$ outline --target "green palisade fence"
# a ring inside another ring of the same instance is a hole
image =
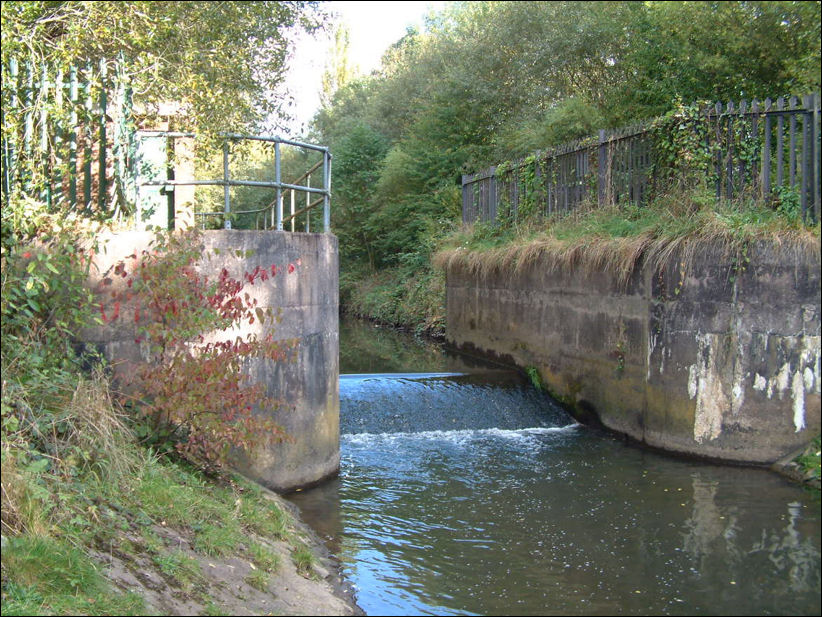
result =
[[[88,215],[107,217],[117,215],[126,205],[126,185],[133,172],[134,127],[131,112],[131,94],[125,66],[121,60],[77,63],[60,66],[13,58],[2,65],[2,184],[4,205],[8,205],[13,195],[24,195],[44,201],[50,206],[67,205]]]
[[[603,206],[625,203],[644,204],[654,189],[665,190],[665,185],[675,181],[655,158],[652,128],[650,124],[609,131],[601,130],[598,137],[558,146],[505,166],[496,166],[462,177],[462,211],[465,224],[477,221],[494,222],[502,212],[516,218],[525,207],[547,216],[571,212],[583,204]],[[810,222],[820,221],[820,95],[724,104],[718,103],[702,109],[696,128],[704,142],[703,160],[709,161],[701,171],[718,199],[732,200],[742,198],[768,202],[776,192],[789,191],[798,196],[803,220]]]

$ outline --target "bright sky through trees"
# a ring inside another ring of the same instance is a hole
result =
[[[324,9],[335,15],[333,23],[342,22],[349,28],[351,61],[363,73],[368,73],[378,67],[383,52],[406,33],[408,27],[415,26],[422,29],[423,19],[430,9],[438,10],[446,2],[418,1],[387,2],[361,1],[332,1],[324,4]],[[296,136],[305,130],[307,124],[319,106],[322,73],[325,69],[333,27],[326,33],[319,33],[314,37],[302,34],[296,43],[294,56],[288,78],[287,87],[296,102],[291,111],[295,117],[289,128],[291,134]]]

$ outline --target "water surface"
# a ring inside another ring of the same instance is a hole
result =
[[[364,324],[344,327],[341,342],[343,370],[357,373],[340,377],[342,458],[340,478],[293,497],[307,520],[325,537],[357,590],[358,602],[368,614],[590,615],[595,614],[820,614],[820,499],[762,469],[713,465],[663,456],[575,424],[556,404],[532,389],[520,374],[447,354],[439,349]],[[365,350],[348,342],[356,338],[368,341]],[[345,334],[351,327],[359,329],[354,337]]]

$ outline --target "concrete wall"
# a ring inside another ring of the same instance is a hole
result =
[[[270,414],[294,440],[255,451],[236,453],[233,462],[240,472],[270,488],[282,492],[309,485],[337,473],[339,466],[339,428],[338,249],[336,236],[320,234],[220,230],[203,232],[204,254],[211,258],[200,263],[200,270],[214,281],[224,266],[237,279],[259,265],[266,268],[275,265],[279,273],[265,282],[257,281],[244,289],[258,300],[260,308],[271,307],[280,312],[281,319],[272,332],[277,340],[296,339],[296,354],[293,362],[254,361],[248,368],[255,381],[266,383],[268,395],[285,402],[280,409],[256,412]],[[131,362],[140,359],[141,349],[135,342],[133,311],[123,306],[120,319],[85,333],[85,340],[100,346],[121,373],[129,372]],[[147,246],[154,236],[147,232],[123,232],[101,237],[101,249],[97,255],[93,286],[119,261]],[[107,292],[100,296],[110,316],[113,312]]]
[[[460,266],[451,266],[447,274],[447,339],[456,346],[503,357],[519,365],[536,367],[552,393],[582,415],[595,414],[606,427],[652,446],[672,451],[739,462],[770,463],[801,447],[820,431],[820,267],[818,254],[811,260],[761,245],[754,250],[743,272],[735,271],[732,260],[717,251],[703,251],[687,269],[674,257],[659,272],[647,265],[638,267],[626,286],[607,273],[555,270],[547,260],[515,273],[470,274]]]

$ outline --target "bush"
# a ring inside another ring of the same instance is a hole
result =
[[[231,448],[253,449],[286,438],[282,428],[271,420],[254,414],[254,408],[275,409],[279,403],[265,394],[265,384],[252,382],[243,369],[248,359],[259,358],[281,361],[288,358],[289,345],[274,340],[270,330],[263,337],[253,334],[228,338],[228,334],[255,323],[272,324],[275,318],[270,309],[263,310],[245,291],[245,285],[277,275],[276,266],[258,267],[241,281],[231,277],[225,268],[213,282],[194,266],[204,257],[199,232],[194,230],[184,233],[158,233],[151,247],[115,265],[113,275],[124,280],[125,286],[113,289],[111,307],[100,306],[102,320],[110,323],[125,318],[119,314],[123,305],[133,306],[138,343],[145,352],[143,361],[137,368],[128,390],[146,424],[140,428],[141,437],[164,446],[171,444],[180,455],[209,472],[223,469]],[[102,284],[113,285],[112,278],[105,277]],[[215,333],[227,333],[225,338],[213,337]]]

